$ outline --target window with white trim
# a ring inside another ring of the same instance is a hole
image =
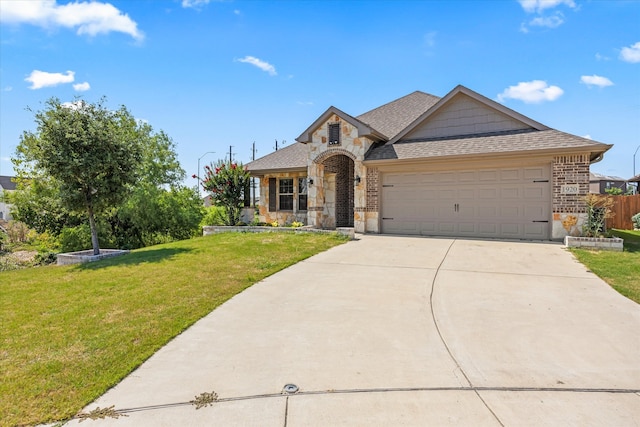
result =
[[[289,211],[293,211],[294,184],[293,178],[280,178],[279,181],[278,194],[279,192],[279,210]]]

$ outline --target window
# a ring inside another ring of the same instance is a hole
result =
[[[340,123],[329,123],[328,126],[328,145],[340,145]]]
[[[300,211],[307,210],[307,177],[298,178],[298,210]]]
[[[288,178],[284,179],[279,179],[279,210],[286,210],[293,211],[293,200],[294,186],[292,178]]]

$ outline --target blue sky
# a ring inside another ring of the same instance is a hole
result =
[[[110,107],[126,106],[135,116],[168,133],[176,143],[179,159],[187,174],[186,185],[194,185],[199,157],[202,165],[227,156],[230,144],[236,161],[249,162],[254,141],[258,158],[273,151],[276,140],[289,144],[331,105],[355,116],[417,90],[443,97],[459,83],[552,128],[614,145],[601,162],[592,165],[592,171],[629,178],[633,172],[632,156],[640,143],[640,1],[537,0],[449,1],[222,1],[193,0],[77,1],[0,0],[0,175],[13,174],[10,159],[24,130],[34,130],[33,114],[25,108],[40,109],[51,95],[70,102],[76,95],[93,102],[106,95]],[[640,173],[640,150],[636,157],[636,173]]]

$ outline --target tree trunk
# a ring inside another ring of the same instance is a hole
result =
[[[96,224],[95,222],[93,208],[90,203],[87,207],[87,212],[88,212],[90,228],[91,232],[91,236],[93,251],[93,255],[99,255],[100,251],[97,232]]]

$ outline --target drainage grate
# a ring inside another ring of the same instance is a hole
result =
[[[283,394],[294,394],[298,392],[299,391],[299,387],[297,385],[293,384],[286,384],[283,389]]]

